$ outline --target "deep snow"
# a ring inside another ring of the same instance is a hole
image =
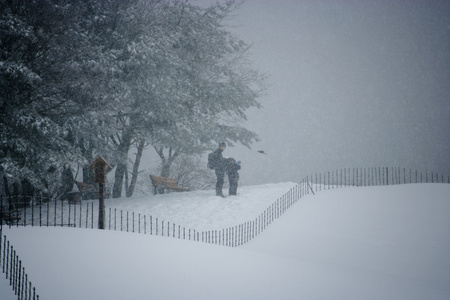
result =
[[[132,233],[71,228],[35,227],[4,228],[4,232],[17,251],[41,299],[269,299],[450,299],[450,184],[410,184],[395,186],[331,189],[304,197],[279,219],[274,222],[257,238],[242,246],[233,248],[171,238]],[[213,196],[213,191],[175,193],[138,199],[111,200],[107,205],[149,214],[199,230],[219,229],[253,219],[270,204],[292,187],[293,182],[240,188],[238,197],[222,199]],[[0,293],[5,300],[10,293],[7,286],[0,284]]]

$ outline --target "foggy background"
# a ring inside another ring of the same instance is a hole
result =
[[[244,41],[253,44],[250,55],[256,69],[270,76],[270,85],[265,95],[259,99],[264,108],[248,110],[248,122],[243,126],[258,133],[262,141],[253,145],[251,151],[244,146],[228,147],[223,155],[242,161],[240,185],[249,185],[300,180],[307,175],[343,168],[364,167],[405,167],[449,175],[450,168],[450,1],[342,1],[246,0],[230,22],[238,26],[231,29]],[[268,155],[259,154],[256,150],[264,150]],[[156,163],[161,161],[151,153]]]

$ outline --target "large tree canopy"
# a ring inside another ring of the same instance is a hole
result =
[[[2,174],[11,181],[28,180],[37,188],[54,194],[61,182],[60,174],[65,166],[86,165],[98,154],[105,155],[116,168],[114,196],[121,197],[124,178],[127,174],[128,152],[133,145],[140,148],[150,143],[161,152],[164,164],[164,149],[172,149],[166,163],[181,154],[200,154],[217,141],[237,142],[248,146],[257,138],[256,134],[240,126],[240,120],[245,120],[245,111],[251,107],[260,107],[257,98],[264,87],[264,77],[253,69],[246,55],[249,46],[229,32],[224,21],[236,7],[233,0],[203,8],[185,1],[153,0],[83,0],[77,1],[57,0],[24,1],[0,0],[0,161]],[[139,165],[132,172],[134,183]]]

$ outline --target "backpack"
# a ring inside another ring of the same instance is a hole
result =
[[[212,152],[208,154],[208,160],[207,167],[210,169],[215,169],[216,167],[216,157],[214,152]]]

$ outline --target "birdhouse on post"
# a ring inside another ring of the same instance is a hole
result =
[[[99,155],[95,160],[88,168],[88,169],[92,169],[90,168],[94,167],[94,182],[99,184],[102,183],[102,184],[107,182],[106,172],[106,168],[109,167],[111,170],[112,168],[106,161],[103,157]]]
[[[99,184],[99,208],[98,229],[105,229],[104,222],[105,213],[104,196],[104,185],[107,181],[106,172],[106,167],[112,168],[106,161],[103,157],[99,155],[95,160],[87,169],[94,167],[94,182]]]

